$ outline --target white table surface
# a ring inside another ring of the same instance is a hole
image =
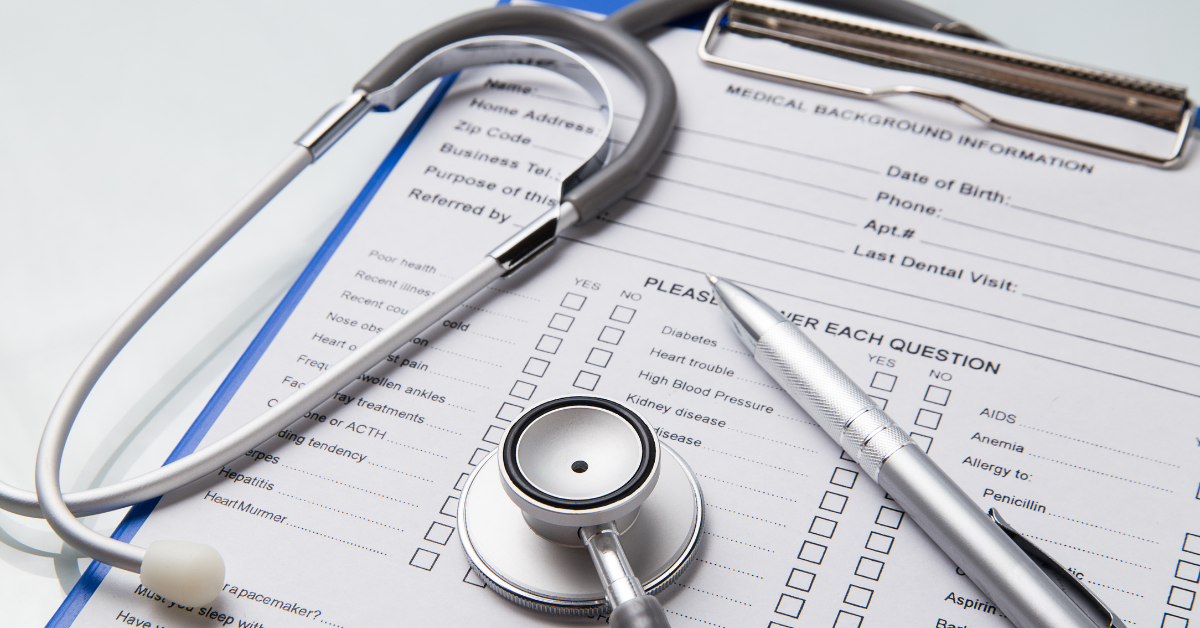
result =
[[[110,0],[108,2],[0,3],[0,481],[32,488],[32,465],[41,428],[63,384],[99,335],[155,276],[289,150],[292,141],[396,43],[443,19],[492,4],[489,0],[290,2],[279,0],[219,0],[200,4]],[[159,465],[411,118],[413,109],[369,117],[276,200],[167,304],[100,381],[67,448],[63,485],[70,490],[112,482]],[[927,0],[925,4],[973,25],[1014,48],[1119,71],[1200,87],[1199,3],[1192,0],[1008,0]],[[44,625],[89,562],[58,542],[44,522],[0,512],[0,625],[16,628]],[[123,511],[85,520],[100,532],[112,533]]]

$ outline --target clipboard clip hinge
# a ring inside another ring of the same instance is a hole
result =
[[[1032,561],[1048,575],[1086,615],[1094,621],[1099,628],[1127,628],[1120,618],[1114,613],[1081,582],[1079,577],[1061,566],[1035,544],[1019,533],[1001,517],[996,509],[990,507],[988,515]]]
[[[773,0],[731,0],[712,10],[697,51],[702,62],[738,73],[851,98],[874,101],[901,95],[916,96],[952,105],[994,129],[1011,134],[1121,160],[1162,168],[1174,168],[1182,162],[1196,113],[1184,87],[1104,72],[1011,51],[978,38],[978,33],[947,27],[941,33],[796,3]],[[961,97],[946,92],[913,85],[897,85],[873,88],[818,78],[723,57],[714,52],[719,35],[726,31],[752,37],[766,38],[860,62],[952,80],[1010,95],[1123,118],[1173,132],[1175,137],[1167,155],[1157,155],[1052,131],[1000,118]]]

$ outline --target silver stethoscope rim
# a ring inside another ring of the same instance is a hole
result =
[[[489,468],[499,452],[498,448],[487,455],[466,481],[458,507],[459,536],[472,568],[492,591],[515,604],[538,611],[561,615],[593,617],[611,610],[601,591],[599,597],[588,599],[570,599],[566,597],[554,596],[522,587],[489,566],[477,550],[475,541],[470,532],[472,518],[469,512],[467,496],[480,477],[481,472]],[[690,495],[696,506],[694,523],[682,545],[683,551],[657,575],[647,578],[638,575],[648,595],[657,595],[678,581],[687,570],[695,558],[703,530],[703,493],[694,473],[680,455],[664,444],[659,444],[663,463],[674,463],[683,469]]]

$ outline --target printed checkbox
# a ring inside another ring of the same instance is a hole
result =
[[[575,319],[573,316],[559,313],[555,313],[548,325],[549,328],[564,332],[568,332]]]
[[[1181,549],[1185,552],[1196,554],[1200,554],[1200,536],[1190,533],[1186,533],[1184,541]]]
[[[1179,559],[1174,577],[1184,580],[1196,583],[1200,583],[1200,565]]]
[[[1191,611],[1195,600],[1195,592],[1178,586],[1172,586],[1168,598],[1167,603],[1172,606]]]
[[[808,541],[804,541],[797,557],[801,560],[816,564],[821,564],[828,546]]]
[[[863,616],[848,612],[840,609],[832,628],[860,628],[861,624],[863,620]]]
[[[483,460],[490,452],[490,450],[480,448],[476,448],[475,452],[472,455],[468,463],[471,466],[476,466],[483,461]]]
[[[884,506],[881,506],[874,523],[897,530],[900,526],[905,512]]]
[[[537,358],[531,357],[523,369],[524,373],[538,377],[543,377],[550,364],[548,361]]]
[[[600,375],[593,373],[581,370],[577,376],[573,384],[574,387],[593,392],[600,379]]]
[[[774,621],[770,621],[767,628],[792,628],[791,626],[779,623]]]
[[[560,338],[544,334],[536,345],[535,349],[545,353],[556,354],[562,342],[562,338]]]
[[[494,425],[490,425],[481,440],[494,445],[499,445],[503,439],[506,431],[506,428]]]
[[[459,498],[452,496],[448,496],[439,512],[444,515],[454,518],[457,518],[457,513],[459,501]]]
[[[454,490],[461,491],[465,488],[467,480],[469,479],[469,473],[464,472],[460,474],[460,475],[454,486]]]
[[[560,305],[565,308],[578,311],[582,309],[586,301],[586,296],[568,292],[564,297]]]
[[[418,548],[409,562],[410,565],[427,571],[431,571],[440,555],[439,553],[430,551],[422,548]]]
[[[827,538],[832,538],[834,534],[837,525],[836,521],[818,516],[815,516],[808,531],[813,534]]]
[[[934,385],[929,385],[924,396],[924,400],[937,405],[946,406],[949,398],[951,394],[951,390]]]
[[[523,381],[520,380],[516,381],[509,394],[514,397],[526,400],[530,400],[536,390],[536,385]]]
[[[829,483],[849,489],[853,489],[859,473],[848,469],[837,467],[834,472]]]
[[[625,306],[617,305],[610,315],[609,320],[629,324],[636,313],[636,310]]]
[[[942,417],[942,413],[926,409],[920,409],[915,419],[914,424],[918,426],[934,430],[938,429]]]
[[[871,531],[864,548],[884,554],[889,554],[894,541],[894,537],[884,534]]]
[[[933,438],[925,434],[914,432],[910,432],[910,437],[916,445],[922,449],[927,453],[929,453],[931,446],[933,442]]]
[[[473,568],[469,568],[463,578],[463,582],[481,588],[486,588],[486,583],[480,575]]]
[[[605,343],[615,345],[619,344],[623,336],[624,332],[623,330],[605,325],[598,337],[598,340]]]
[[[842,450],[839,456],[840,459],[850,462],[857,462],[852,458],[843,450]]]
[[[592,348],[585,362],[589,364],[603,368],[606,368],[613,355],[612,352],[598,348]]]
[[[836,493],[830,491],[826,491],[819,506],[820,509],[839,514],[843,512],[848,500],[847,496]]]
[[[873,590],[855,585],[849,585],[843,601],[848,604],[865,609],[868,608],[871,598],[873,594]]]
[[[424,540],[441,545],[446,545],[454,531],[455,528],[439,522],[433,522],[424,537]]]
[[[861,556],[855,571],[855,575],[872,580],[879,581],[885,563],[865,556]]]
[[[510,422],[519,418],[525,407],[514,404],[508,402],[504,402],[494,417],[508,422]]]
[[[892,392],[898,377],[893,375],[881,372],[876,372],[869,387],[888,392]]]
[[[793,568],[786,584],[787,587],[803,591],[808,592],[811,588],[815,579],[815,574],[804,570]]]
[[[1160,625],[1160,628],[1187,628],[1189,621],[1189,619],[1168,613],[1164,613],[1163,619]]]
[[[872,395],[868,395],[868,396],[880,410],[885,410],[888,402],[888,400],[884,398],[879,397]]]
[[[775,609],[776,613],[794,618],[798,618],[802,610],[805,600],[786,594],[782,594]]]

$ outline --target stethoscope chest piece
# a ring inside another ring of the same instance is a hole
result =
[[[703,497],[693,472],[675,452],[660,443],[645,422],[629,409],[610,401],[591,397],[568,397],[546,402],[528,411],[511,426],[503,444],[481,461],[464,486],[458,512],[460,539],[473,566],[490,588],[520,605],[554,613],[592,615],[609,609],[604,589],[579,533],[581,528],[612,524],[618,531],[631,568],[648,593],[658,593],[684,572],[696,551],[703,521]]]

